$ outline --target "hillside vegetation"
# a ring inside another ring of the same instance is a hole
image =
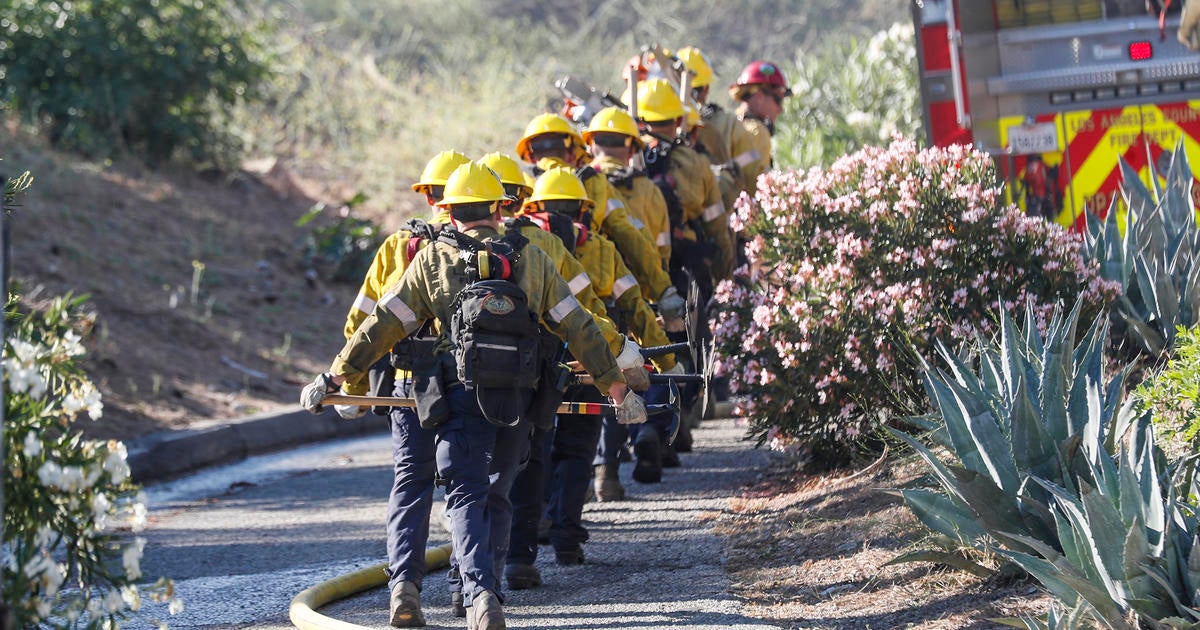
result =
[[[248,414],[294,402],[297,385],[325,366],[338,347],[343,317],[357,287],[325,282],[324,269],[310,269],[300,245],[311,228],[294,224],[317,201],[334,208],[361,191],[368,200],[354,211],[391,229],[424,207],[407,188],[429,156],[450,146],[474,155],[512,148],[528,120],[558,94],[551,83],[564,73],[578,74],[609,90],[620,91],[619,68],[642,44],[697,45],[707,52],[723,85],[751,58],[772,58],[786,65],[811,49],[866,36],[908,16],[904,3],[881,0],[855,2],[671,1],[649,5],[611,0],[548,7],[529,1],[295,0],[244,4],[268,27],[275,70],[261,101],[243,104],[231,113],[234,136],[241,139],[249,170],[199,177],[191,167],[161,161],[148,167],[136,159],[87,160],[49,148],[45,137],[8,116],[0,144],[1,169],[10,176],[30,169],[36,183],[12,219],[13,279],[34,305],[67,291],[90,294],[97,320],[87,369],[104,394],[105,415],[88,429],[94,434],[126,436]],[[315,225],[336,221],[332,213]]]

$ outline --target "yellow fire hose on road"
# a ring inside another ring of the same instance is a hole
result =
[[[331,579],[308,588],[296,595],[289,606],[289,617],[294,626],[303,630],[365,630],[366,627],[333,619],[315,611],[322,606],[387,583],[386,563],[382,563]],[[426,549],[425,561],[427,570],[439,569],[448,565],[451,552],[451,544],[446,544]]]

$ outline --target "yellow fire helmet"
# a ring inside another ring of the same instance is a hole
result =
[[[463,204],[503,201],[506,197],[505,192],[499,176],[487,166],[480,162],[468,162],[455,169],[446,182],[444,198],[436,205],[442,207]]]
[[[594,135],[603,132],[619,134],[632,138],[633,145],[640,149],[644,147],[644,142],[641,138],[637,124],[627,112],[616,106],[605,108],[596,113],[588,127],[582,134],[583,140],[590,144]]]
[[[448,150],[437,154],[426,164],[418,182],[412,185],[412,191],[420,193],[427,193],[432,186],[445,186],[448,178],[455,169],[463,164],[470,162],[470,158],[456,151]]]
[[[545,113],[537,116],[527,125],[524,135],[516,146],[516,152],[523,160],[533,163],[532,150],[538,143],[545,142],[555,144],[559,141],[558,137],[542,139],[538,138],[545,135],[566,136],[561,139],[563,148],[572,148],[583,149],[585,144],[580,136],[566,119],[556,114]]]
[[[649,123],[657,123],[673,121],[684,116],[683,104],[675,90],[666,79],[650,79],[645,81],[639,81],[637,86],[638,94],[637,108],[640,119]],[[630,93],[627,88],[622,96],[622,100],[627,106],[630,102]]]
[[[710,85],[714,77],[714,73],[704,54],[698,48],[692,47],[686,47],[679,50],[676,55],[693,75],[691,83],[691,88],[701,88]]]
[[[687,129],[692,129],[703,125],[703,120],[697,108],[692,103],[688,103],[684,105],[687,124]]]
[[[555,167],[548,170],[538,177],[535,183],[532,194],[523,206],[527,211],[532,206],[536,206],[539,202],[555,200],[570,200],[583,202],[583,211],[592,207],[593,201],[589,198],[582,182],[570,168]]]
[[[483,156],[480,161],[491,169],[499,176],[502,183],[507,186],[516,186],[524,189],[526,195],[533,189],[526,181],[524,172],[513,158],[500,152],[494,152]]]

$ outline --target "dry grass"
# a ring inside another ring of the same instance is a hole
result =
[[[719,529],[730,538],[727,567],[735,578],[735,592],[746,601],[749,615],[794,628],[1002,628],[992,618],[1044,612],[1050,603],[1030,581],[985,580],[926,562],[885,566],[890,559],[919,546],[924,531],[899,498],[881,491],[915,482],[925,471],[916,459],[890,457],[886,466],[873,474],[846,480],[852,473],[811,476],[796,474],[790,466],[777,468],[731,503]]]

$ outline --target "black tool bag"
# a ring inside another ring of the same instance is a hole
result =
[[[449,332],[458,379],[469,391],[473,391],[485,419],[501,427],[513,427],[527,416],[529,403],[541,377],[541,357],[538,318],[531,312],[525,292],[506,275],[517,265],[522,248],[529,242],[518,233],[510,233],[500,240],[481,242],[454,230],[444,230],[439,238],[458,247],[474,279],[463,288],[456,297]],[[485,260],[491,276],[483,279],[480,272]]]

